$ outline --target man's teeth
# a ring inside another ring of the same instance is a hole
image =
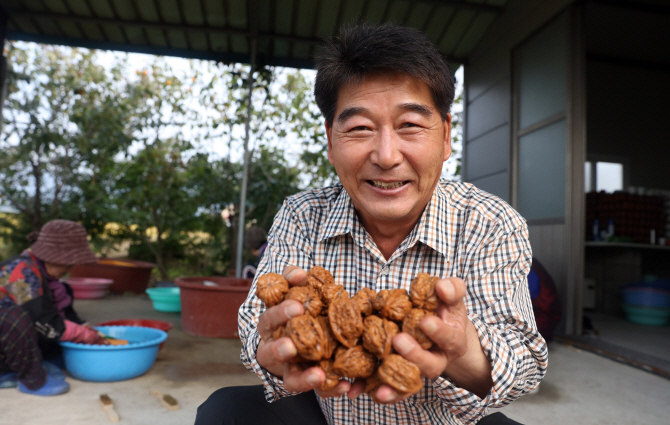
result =
[[[373,180],[372,182],[375,187],[378,187],[384,189],[391,189],[400,187],[405,183],[401,182],[394,182],[388,183],[379,181],[375,181]]]

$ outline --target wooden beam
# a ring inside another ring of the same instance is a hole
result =
[[[480,12],[496,14],[496,15],[501,13],[504,11],[504,7],[502,6],[491,5],[479,3],[472,3],[468,1],[464,0],[411,0],[416,3],[436,4],[451,7],[458,9],[467,10],[472,10]]]

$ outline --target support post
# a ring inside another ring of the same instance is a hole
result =
[[[248,178],[249,161],[251,156],[248,147],[250,136],[250,123],[252,108],[252,96],[254,79],[253,74],[255,69],[256,55],[256,48],[257,38],[250,38],[250,69],[248,77],[247,112],[245,119],[245,131],[243,155],[243,174],[240,199],[240,207],[238,213],[238,226],[236,258],[236,277],[241,279],[242,267],[242,259],[245,221],[246,201]]]
[[[4,47],[6,42],[7,28],[7,15],[1,7],[0,10],[0,50],[3,50],[0,54],[0,132],[2,131],[3,123],[3,108],[7,92],[7,63],[7,59],[4,54]]]

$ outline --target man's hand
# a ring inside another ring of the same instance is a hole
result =
[[[405,333],[400,333],[394,337],[393,344],[398,353],[419,367],[423,376],[432,379],[444,374],[448,376],[458,385],[473,392],[483,399],[492,386],[490,363],[484,354],[475,328],[467,315],[464,301],[466,289],[463,281],[458,278],[448,278],[437,281],[436,290],[440,303],[434,316],[425,317],[420,324],[422,331],[433,340],[434,346],[429,350],[423,350],[413,337]],[[395,403],[407,398],[413,394],[400,394],[387,385],[382,385],[377,391],[377,398],[384,403]],[[358,386],[350,392],[350,396],[357,396],[362,390]]]
[[[305,392],[319,387],[325,380],[325,373],[321,368],[317,367],[304,368],[300,363],[292,363],[288,361],[297,354],[296,348],[290,338],[284,337],[274,340],[272,336],[274,331],[285,324],[292,318],[304,314],[304,308],[297,300],[287,300],[266,310],[259,318],[258,329],[261,339],[256,354],[259,364],[271,373],[283,379],[285,388],[292,392]],[[284,278],[288,281],[290,286],[304,286],[307,282],[307,272],[294,266],[288,266],[282,273]]]

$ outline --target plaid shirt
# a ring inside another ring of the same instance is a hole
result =
[[[476,328],[484,351],[491,363],[494,386],[484,399],[454,385],[448,378],[424,379],[424,388],[405,400],[392,405],[375,404],[366,393],[351,401],[345,396],[318,400],[329,424],[389,423],[406,424],[456,424],[477,422],[492,407],[502,407],[535,387],[547,372],[547,346],[536,329],[527,282],[532,255],[524,219],[505,202],[466,183],[441,180],[416,226],[387,261],[358,219],[351,199],[341,185],[300,193],[286,199],[269,234],[269,244],[256,276],[272,272],[281,274],[286,265],[294,265],[306,270],[317,265],[329,270],[351,295],[366,286],[376,291],[400,287],[408,290],[413,277],[422,272],[441,277],[461,277],[467,285],[466,306],[470,318]],[[256,324],[265,306],[255,297],[255,280],[248,297],[239,312],[239,327],[243,346],[241,358],[246,367],[256,373],[263,380],[267,401],[273,401],[292,394],[284,388],[282,380],[268,373],[257,361],[255,355],[260,339]]]

